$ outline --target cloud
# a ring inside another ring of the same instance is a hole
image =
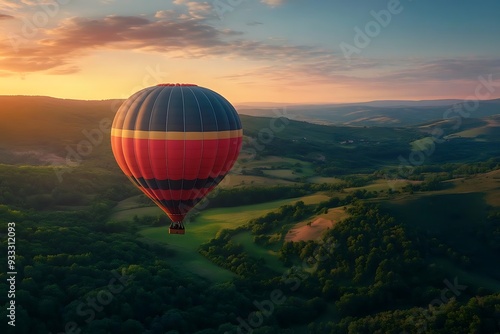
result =
[[[25,5],[29,6],[48,5],[52,4],[56,4],[56,0],[21,0],[20,2]]]
[[[5,12],[11,12],[16,10],[22,7],[22,4],[10,1],[0,1],[0,11]]]
[[[14,19],[14,17],[10,15],[5,14],[1,14],[0,12],[0,20],[3,20]]]
[[[49,71],[48,70],[48,74],[57,75],[62,75],[73,74],[78,72],[81,70],[76,66],[71,66],[71,65],[69,66],[56,68]]]
[[[100,19],[72,18],[62,20],[57,28],[43,30],[43,39],[31,41],[31,45],[21,48],[18,53],[6,42],[0,45],[0,70],[6,70],[14,72],[32,72],[60,68],[64,68],[73,61],[98,49],[112,49],[145,50],[160,52],[167,52],[180,51],[185,48],[205,49],[222,45],[221,35],[231,35],[231,32],[225,32],[219,31],[197,20],[150,20],[144,17],[132,16],[108,16]]]
[[[391,72],[384,76],[383,78],[402,82],[406,81],[425,80],[447,81],[458,80],[475,80],[481,75],[496,74],[500,74],[500,58],[447,58],[445,59],[439,59],[423,61],[417,61],[409,62],[407,67]]]
[[[16,53],[5,44],[0,46],[0,70],[4,70],[28,72],[64,68],[76,59],[99,49],[139,50],[149,52],[159,52],[177,57],[219,57],[245,59],[259,61],[299,61],[303,58],[310,58],[328,54],[328,50],[320,50],[304,46],[287,45],[281,42],[267,43],[243,39],[243,33],[227,29],[220,29],[207,24],[206,20],[193,17],[187,20],[181,19],[182,15],[175,18],[172,12],[163,11],[156,13],[155,18],[150,19],[142,16],[110,16],[94,19],[75,17],[62,20],[57,27],[43,30],[43,37]]]
[[[191,18],[202,19],[215,18],[215,14],[213,4],[212,2],[204,1],[200,2],[196,1],[182,0],[173,0],[173,4],[186,7],[187,9],[187,14],[181,18]]]
[[[282,0],[261,0],[261,2],[267,5],[272,7],[276,7],[281,5],[286,1]]]
[[[495,83],[500,77],[500,58],[457,58],[426,60],[390,59],[357,59],[349,64],[343,59],[332,56],[317,56],[308,60],[259,66],[236,73],[221,76],[222,79],[235,82],[235,84],[252,86],[257,82],[269,82],[295,89],[294,87],[302,87],[306,81],[308,86],[316,84],[319,90],[332,89],[332,100],[337,89],[364,98],[363,92],[377,92],[386,98],[397,92],[408,98],[417,98],[421,95],[439,98],[454,96],[460,96],[464,97],[474,94],[474,90],[480,81],[480,76],[487,78],[491,74]],[[374,95],[371,99],[377,99],[378,95]],[[343,99],[342,95],[335,98]],[[500,87],[500,81],[495,85]]]
[[[261,25],[264,23],[257,21],[252,21],[245,23],[249,26],[256,26]]]
[[[177,17],[177,13],[173,10],[160,10],[155,13],[155,18],[160,19],[174,19]]]

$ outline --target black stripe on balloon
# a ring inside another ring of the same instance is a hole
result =
[[[136,178],[135,181],[136,184],[143,188],[155,190],[187,190],[209,188],[215,186],[223,180],[225,173],[215,178],[198,179],[190,180],[185,179],[175,180],[171,180],[167,179],[163,180],[153,179]]]

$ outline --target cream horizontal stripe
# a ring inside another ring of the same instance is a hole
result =
[[[243,133],[243,129],[235,130],[224,131],[194,132],[175,132],[153,131],[131,130],[126,130],[122,129],[112,128],[111,131],[111,135],[116,137],[140,139],[169,140],[184,140],[221,139],[236,138],[241,137]]]

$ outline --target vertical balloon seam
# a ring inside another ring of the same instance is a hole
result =
[[[145,156],[141,146],[143,143],[141,138],[137,138],[134,132],[134,136],[131,141],[133,146],[134,152],[133,156],[135,161],[137,165],[138,180],[141,180],[142,188],[147,189],[147,191],[153,193],[154,197],[156,197],[152,190],[152,186],[147,178],[145,165],[147,164]],[[148,94],[143,94],[140,102],[135,109],[135,119],[129,120],[131,125],[133,129],[141,128],[144,117],[148,112],[145,101],[146,101],[150,98],[151,92],[148,92]]]
[[[186,115],[185,104],[183,86],[178,86],[180,87],[176,87],[173,89],[179,89],[180,91],[181,98],[182,104],[182,108],[183,130],[183,138],[182,143],[183,147],[182,162],[182,167],[181,182],[179,200],[181,201],[180,204],[183,200],[184,184],[185,175],[186,161],[186,142],[187,138],[186,133]]]
[[[201,179],[203,183],[203,184],[200,183],[198,187],[199,191],[198,192],[202,198],[203,196],[204,190],[209,182],[211,176],[211,172],[212,168],[210,168],[208,173],[204,179]],[[207,160],[204,156],[203,151],[202,154],[202,158],[200,164],[200,170],[204,169],[203,168],[203,164],[209,165],[208,164],[209,160]],[[205,91],[208,90],[203,88],[198,91],[208,102],[210,102],[206,96]],[[200,113],[203,121],[203,112],[200,107]],[[211,111],[206,108],[205,107],[204,112],[208,113]],[[205,140],[205,134],[204,132],[202,136],[203,141]],[[203,142],[203,147],[205,147],[205,143]],[[215,114],[214,117],[214,121],[216,121],[215,118]],[[198,97],[196,101],[199,101]],[[212,107],[211,104],[210,107]],[[205,130],[204,127],[203,130]],[[212,137],[211,140],[213,140]]]
[[[148,130],[148,138],[147,142],[148,152],[147,156],[150,162],[150,164],[152,175],[153,181],[156,185],[156,189],[161,189],[160,188],[156,175],[155,170],[151,162],[152,161],[151,157],[152,157],[151,151],[152,135],[151,137],[152,132]],[[158,100],[158,96],[161,94],[162,90],[160,88],[160,91],[154,98],[153,106],[150,110],[149,116],[148,129],[151,129],[152,127],[153,116],[156,109],[155,106]],[[162,191],[160,190],[158,195],[155,192],[155,196],[158,200],[160,204],[160,207],[164,212],[165,210],[161,204],[162,196]]]
[[[196,201],[199,197],[200,197],[203,190],[203,188],[199,188],[195,186],[198,184],[199,179],[199,175],[202,168],[203,162],[204,140],[205,135],[204,131],[203,120],[203,116],[201,108],[197,97],[194,90],[190,88],[188,88],[191,92],[192,93],[198,107],[198,111],[200,116],[201,136],[202,136],[201,141],[201,152],[199,160],[200,160],[198,171],[196,175],[198,175],[195,180],[194,183],[195,187],[191,191],[197,196],[192,199]]]
[[[172,201],[172,196],[169,197],[166,193],[168,192],[172,193],[168,190],[159,185],[162,180],[161,176],[155,173],[155,179],[157,179],[158,188],[159,196],[161,196],[162,202],[162,208],[165,213],[170,217],[169,210],[168,208],[172,207],[173,202]],[[157,101],[161,101],[160,96],[168,94],[170,99],[170,90],[166,87],[161,86],[156,88],[161,90],[155,101],[155,106]],[[158,113],[159,117],[156,117],[161,120],[161,116],[165,113],[166,115],[166,110],[162,109],[162,106],[160,102],[158,102],[159,106],[152,109]],[[166,147],[167,143],[167,138],[165,137],[164,139],[157,141],[162,143],[158,149],[163,149],[166,157],[167,151]],[[166,180],[168,180],[168,168],[166,168],[165,175]],[[165,120],[166,122],[167,117],[165,114]],[[158,164],[157,160],[154,164]],[[151,117],[155,116],[153,114]],[[153,172],[157,169],[155,168]]]
[[[218,120],[214,105],[213,106],[212,102],[208,96],[213,91],[207,90],[207,94],[204,93],[206,92],[203,92],[207,99],[211,107],[215,122],[215,131],[217,135],[217,144],[215,150],[215,159],[213,159],[213,163],[209,173],[209,179],[211,178],[215,181],[212,181],[212,185],[210,185],[210,188],[213,187],[213,183],[215,182],[217,176],[214,175],[214,170],[218,154],[219,146],[219,137],[218,139],[219,133],[219,120]]]
[[[141,105],[142,107],[144,101],[154,90],[155,89],[145,90],[143,94],[141,94],[141,102],[136,105],[137,111],[134,116],[136,116],[134,120],[130,119],[129,121],[136,124],[140,121],[139,116],[143,116],[140,113]],[[144,185],[141,185],[141,189],[143,193],[147,194],[155,203],[157,200],[160,204],[160,200],[152,189],[148,189],[149,185],[145,182],[148,188],[144,187]],[[130,156],[137,156],[136,141],[140,140],[134,136],[132,139],[132,143],[131,147],[133,150],[133,154]],[[136,161],[138,170],[144,179],[144,176],[142,172],[141,161]],[[134,177],[138,183],[138,178],[134,176]],[[132,128],[134,129],[137,127],[135,126]],[[149,132],[148,135],[149,137]]]
[[[164,147],[165,153],[166,176],[166,178],[168,185],[168,190],[166,190],[170,193],[169,200],[165,199],[165,206],[169,205],[169,206],[173,207],[174,202],[173,201],[173,196],[170,181],[169,171],[168,154],[168,148],[167,150],[168,143],[168,139],[165,139]],[[173,91],[171,87],[163,87],[162,85],[161,89],[168,89],[169,91],[168,99],[165,112],[165,125],[166,133],[168,133],[168,119],[170,103],[172,92]],[[174,220],[170,214],[167,214],[172,221],[174,221]]]
[[[194,87],[199,89],[192,90],[194,98],[198,107],[198,111],[200,115],[201,135],[201,142],[202,148],[200,158],[200,164],[198,170],[198,176],[194,182],[194,186],[192,195],[196,197],[192,198],[194,202],[199,202],[200,197],[201,197],[207,183],[208,177],[200,179],[199,175],[202,169],[202,166],[204,162],[204,153],[203,149],[205,146],[204,139],[205,141],[205,129],[203,125],[203,114],[200,106],[198,97],[196,96],[196,92],[200,93],[204,88],[200,87]],[[203,184],[200,183],[203,182]]]
[[[131,164],[129,160],[129,158],[125,153],[124,147],[126,146],[126,138],[122,135],[124,134],[120,134],[122,144],[120,149],[121,149],[123,156],[123,160],[127,167],[130,173],[130,178],[132,178],[134,184],[139,184],[136,177],[134,175],[133,169],[131,168]],[[140,97],[145,94],[145,90],[141,90],[132,97],[133,100],[132,100],[130,104],[123,109],[124,116],[123,118],[123,122],[121,128],[123,131],[123,128],[128,128],[127,119],[127,111],[128,111],[138,102],[136,102],[139,98]],[[133,142],[134,139],[129,140]],[[119,109],[122,110],[122,108]]]
[[[220,104],[220,108],[223,112],[221,116],[227,123],[228,124],[228,128],[231,129],[231,124],[229,120],[229,115],[228,115],[230,111],[225,108],[225,98],[223,98],[217,94],[218,93],[213,92],[214,97],[215,97],[217,102]],[[220,168],[219,175],[223,174],[223,177],[225,177],[227,173],[224,169],[227,159],[228,161],[230,150],[230,138],[228,138],[229,144],[227,151],[224,158],[224,161]],[[215,185],[219,183],[222,180],[218,178]],[[220,139],[223,139],[219,137],[219,142],[219,143],[223,142]],[[219,135],[220,137],[220,132]]]
[[[154,183],[158,186],[157,182],[155,178],[149,180],[143,172],[144,169],[140,166],[139,166],[143,178],[145,183],[149,189],[148,188],[148,193],[151,193],[153,201],[156,199],[161,204],[161,197],[154,190],[154,186],[152,187],[150,183]],[[152,131],[147,131],[147,138],[148,148],[147,163],[151,164],[150,154],[149,152],[149,148],[151,137]],[[155,89],[150,91],[148,95],[143,98],[141,108],[145,106],[145,101],[150,97],[156,100],[156,96],[152,96],[157,90]],[[147,112],[146,114],[139,112],[137,116],[136,124],[142,124],[142,117],[147,116]],[[149,111],[149,116],[150,120],[148,123],[148,128],[150,128],[151,122],[152,113],[153,112]],[[160,204],[160,208],[164,211],[162,206]],[[142,166],[142,161],[140,161],[140,162]]]

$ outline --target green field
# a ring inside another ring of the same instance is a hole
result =
[[[198,253],[198,248],[201,243],[206,241],[207,237],[203,235],[190,225],[188,225],[188,231],[186,235],[168,235],[168,227],[148,228],[144,229],[140,233],[146,241],[160,243],[175,251],[175,255],[171,264],[174,268],[203,277],[215,282],[221,282],[230,280],[234,275],[229,271],[217,266]]]
[[[244,162],[246,168],[274,168],[291,167],[296,164],[309,165],[301,160],[291,158],[275,156],[267,156],[265,157],[260,157],[252,160],[248,160]]]
[[[490,135],[494,135],[498,133],[499,129],[494,127],[481,127],[472,129],[469,130],[465,130],[446,137],[449,138],[455,138],[459,137],[468,138],[475,138],[481,136]]]
[[[432,149],[435,146],[433,137],[426,137],[414,141],[410,143],[412,151],[424,151]]]
[[[176,251],[176,262],[172,264],[180,268],[214,281],[226,281],[235,275],[225,269],[218,267],[198,253],[198,247],[217,235],[222,229],[233,229],[245,224],[250,220],[264,215],[284,205],[302,201],[306,204],[313,204],[329,199],[325,194],[317,194],[298,198],[282,200],[253,205],[228,208],[220,208],[203,210],[192,219],[188,219],[186,223],[186,236],[168,235],[168,227],[146,228],[139,233],[147,240],[164,244],[169,248]],[[130,220],[135,215],[149,214],[155,211],[160,214],[161,210],[154,207],[138,208],[120,211],[115,214],[114,219]],[[250,247],[252,241],[246,240],[244,243],[250,252],[257,252],[251,255],[259,259],[266,251],[255,245]],[[269,262],[273,267],[277,267],[279,262],[275,259]]]
[[[338,184],[342,182],[342,180],[338,178],[334,177],[329,177],[313,176],[315,177],[311,177],[307,180],[310,182],[320,184],[324,183],[331,184]]]
[[[273,184],[278,181],[282,180],[289,181],[296,181],[300,178],[306,178],[314,176],[314,171],[311,163],[310,162],[297,159],[273,156],[268,156],[266,157],[259,157],[258,159],[250,160],[246,159],[244,163],[244,170],[252,172],[250,171],[260,170],[268,180],[269,184]]]
[[[163,212],[159,207],[137,207],[139,208],[130,209],[117,212],[116,212],[110,217],[112,220],[121,221],[128,221],[132,220],[134,216],[142,217],[147,216],[157,216],[164,213]]]
[[[121,211],[127,210],[134,209],[140,206],[139,202],[142,195],[138,195],[126,199],[121,201],[115,206],[114,211],[118,212]],[[121,220],[123,219],[118,219]]]
[[[410,183],[420,183],[420,181],[411,181],[402,179],[398,180],[390,180],[380,179],[372,182],[366,186],[358,187],[345,188],[345,191],[350,191],[348,192],[359,190],[375,191],[379,192],[382,191],[386,191],[390,189],[395,190],[400,190],[404,187]]]
[[[493,118],[486,118],[486,125],[464,130],[450,135],[446,137],[447,139],[456,138],[469,138],[484,139],[481,137],[496,138],[500,138],[500,120]]]
[[[259,186],[282,185],[292,185],[297,183],[290,180],[281,179],[277,178],[272,178],[264,176],[251,175],[229,174],[224,179],[217,187],[224,188],[231,188],[241,186]]]

